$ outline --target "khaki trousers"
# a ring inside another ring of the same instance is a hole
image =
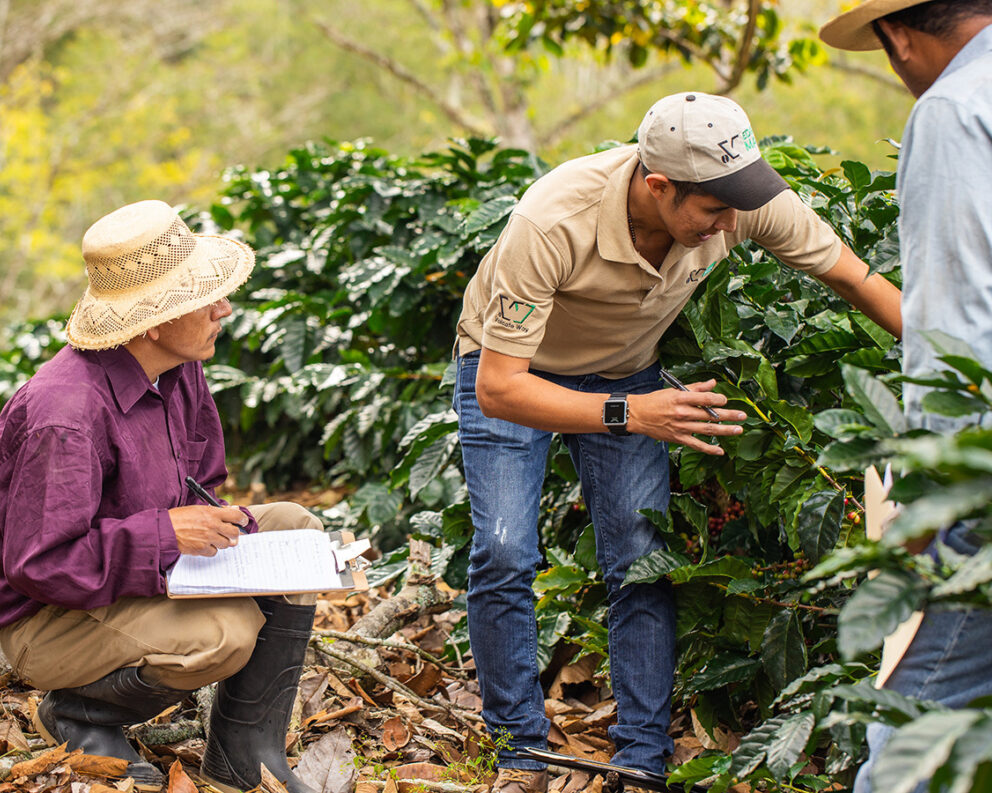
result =
[[[69,610],[51,605],[0,630],[0,648],[20,678],[45,691],[87,685],[120,668],[131,666],[142,667],[142,678],[148,683],[188,691],[229,677],[243,667],[249,659],[264,618],[252,597],[179,599],[158,596],[143,598],[123,598],[108,606],[91,610]],[[304,528],[322,529],[320,520],[296,503],[280,502],[249,507],[262,531]],[[316,594],[282,596],[289,602],[310,606],[316,601]]]

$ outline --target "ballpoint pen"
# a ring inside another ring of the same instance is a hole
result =
[[[210,506],[223,507],[226,505],[222,504],[207,491],[191,476],[185,476],[185,483],[190,490],[201,499],[207,502]],[[239,526],[240,531],[244,534],[244,527]]]
[[[185,482],[188,488],[201,499],[205,501],[209,504],[216,507],[223,507],[223,505],[207,491],[191,476],[185,476]]]
[[[660,375],[663,380],[671,386],[682,391],[690,391],[680,380],[678,380],[675,376],[663,369],[660,370]],[[715,410],[707,406],[702,406],[705,411],[713,418],[717,420],[721,420]]]

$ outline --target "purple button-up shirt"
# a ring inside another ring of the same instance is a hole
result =
[[[90,609],[108,605],[125,596],[153,596],[165,593],[165,573],[180,556],[168,509],[198,502],[183,484],[189,474],[212,492],[227,476],[221,423],[199,362],[185,363],[161,375],[156,391],[135,358],[126,350],[82,351],[65,347],[13,396],[0,414],[0,625],[7,625],[50,604],[69,609]],[[253,518],[247,530],[258,530]]]

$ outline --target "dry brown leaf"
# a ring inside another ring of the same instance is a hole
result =
[[[582,683],[591,683],[594,672],[600,660],[598,655],[586,655],[577,661],[561,668],[553,680],[548,692],[549,697],[559,699],[563,698],[564,686],[575,685]]]
[[[382,726],[382,740],[383,744],[388,751],[393,752],[406,745],[410,739],[410,732],[403,723],[401,717],[397,716],[386,721]]]
[[[369,704],[376,707],[378,703],[367,693],[355,678],[353,678],[349,681],[349,685],[353,691]]]
[[[478,713],[482,711],[482,701],[480,696],[473,691],[470,691],[464,687],[459,687],[453,696],[449,696],[449,700],[455,705]]]
[[[89,793],[121,793],[120,789],[99,783],[93,783],[89,788]],[[0,791],[2,791],[1,787]]]
[[[578,770],[574,770],[569,773],[565,786],[561,789],[561,793],[577,793],[588,790],[591,782],[591,774]]]
[[[66,759],[66,764],[76,772],[84,775],[110,777],[124,777],[128,762],[122,758],[82,754],[74,754]]]
[[[408,763],[394,767],[391,771],[398,780],[411,779],[418,779],[428,781],[444,781],[450,779],[451,774],[445,766],[428,763]]]
[[[152,723],[159,724],[167,723],[171,720],[171,715],[180,708],[180,704],[176,703],[166,708],[150,720]]]
[[[405,720],[408,724],[419,724],[424,721],[424,716],[418,707],[408,700],[403,699],[399,699],[395,704],[394,708]]]
[[[680,765],[693,759],[703,752],[704,748],[701,742],[694,735],[684,735],[675,739],[675,749],[669,761],[676,765]]]
[[[452,765],[461,762],[464,754],[457,746],[445,740],[438,740],[434,746],[435,750],[445,763]]]
[[[458,740],[465,736],[445,726],[433,719],[423,719],[419,726],[421,728],[417,731],[429,730],[435,735],[443,736]]]
[[[311,716],[303,723],[302,728],[304,731],[316,725],[325,724],[338,720],[348,715],[361,711],[364,706],[360,697],[353,697],[349,702],[342,707],[331,710],[324,710]]]
[[[424,665],[420,672],[406,680],[402,681],[409,688],[421,697],[425,697],[434,691],[442,679],[441,673],[434,665]]]
[[[583,732],[587,730],[587,726],[582,718],[573,717],[561,720],[559,723],[563,731],[567,734],[575,734]]]
[[[197,793],[197,788],[190,778],[184,770],[180,761],[176,759],[170,767],[168,778],[167,793]]]
[[[588,731],[581,735],[582,740],[601,750],[612,752],[614,748],[614,743],[607,738]]]
[[[550,744],[558,746],[563,746],[567,744],[567,738],[564,732],[553,721],[550,726],[547,739]]]
[[[393,661],[387,664],[387,668],[390,676],[400,680],[401,682],[405,682],[405,679],[412,677],[415,671],[412,665],[404,661]]]
[[[11,768],[9,777],[14,778],[25,776],[32,776],[46,772],[65,760],[71,754],[66,751],[67,743],[60,746],[55,747],[34,758],[16,764]]]
[[[713,735],[709,734],[702,725],[697,716],[694,709],[691,714],[693,733],[705,749],[716,749],[727,753],[732,752],[739,746],[741,741],[740,736],[729,730],[725,730],[717,726],[713,728]]]
[[[383,789],[382,793],[399,793],[399,789],[397,785],[396,780],[390,776],[386,781],[385,785]]]
[[[18,724],[13,719],[4,719],[0,724],[0,747],[2,747],[2,752],[19,751],[29,751],[29,746]]]
[[[201,738],[192,738],[179,742],[155,747],[155,752],[164,758],[175,758],[192,767],[199,767],[205,748],[205,740]]]
[[[568,735],[567,740],[568,754],[579,757],[588,756],[597,752],[597,749],[585,741],[580,737],[576,735]]]
[[[337,694],[346,700],[350,700],[356,693],[349,688],[335,675],[329,672],[327,675],[327,680],[330,688]]]
[[[356,774],[355,757],[351,742],[351,736],[345,728],[339,727],[309,745],[302,755],[295,769],[296,776],[303,782],[320,793],[350,793],[353,789]]]
[[[432,624],[414,633],[408,637],[409,641],[416,643],[422,649],[437,656],[443,651],[446,641],[445,636]]]
[[[545,698],[545,713],[548,718],[574,713],[576,707],[559,699]]]
[[[615,723],[617,716],[617,706],[615,700],[611,699],[602,703],[593,710],[594,711],[583,718],[583,722],[592,727],[604,727],[609,725]]]
[[[300,718],[302,722],[322,710],[324,694],[330,684],[326,673],[307,674],[299,683],[299,700],[301,704]]]

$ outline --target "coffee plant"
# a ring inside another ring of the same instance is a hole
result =
[[[900,346],[893,337],[816,281],[786,267],[757,246],[743,244],[715,267],[658,348],[662,364],[686,381],[715,377],[731,405],[748,413],[741,436],[721,440],[722,458],[673,447],[671,507],[666,514],[649,513],[667,547],[635,562],[627,582],[671,579],[677,594],[679,658],[675,704],[713,736],[744,735],[740,747],[709,750],[673,771],[673,783],[705,782],[719,793],[742,779],[762,790],[812,791],[849,783],[864,754],[865,725],[879,720],[900,729],[877,765],[878,789],[906,791],[927,775],[956,791],[989,790],[990,716],[986,703],[955,712],[872,687],[882,637],[915,609],[989,604],[992,554],[916,556],[899,543],[964,518],[987,534],[992,487],[992,434],[979,426],[950,437],[907,432],[900,405]],[[467,140],[416,158],[398,158],[365,142],[307,144],[273,170],[232,169],[218,202],[188,220],[202,230],[238,233],[258,251],[258,266],[241,292],[208,373],[224,420],[231,465],[245,483],[259,479],[272,488],[320,482],[345,489],[346,501],[324,514],[329,523],[372,534],[384,555],[370,576],[377,585],[404,578],[409,534],[433,543],[433,570],[455,588],[464,588],[472,527],[452,410],[450,357],[462,291],[524,189],[545,171],[545,165],[527,152],[499,149],[492,141]],[[550,454],[539,523],[546,564],[535,583],[542,669],[562,649],[599,658],[599,675],[608,672],[605,591],[595,557],[593,531],[565,445],[556,439]],[[827,172],[816,164],[819,152],[780,138],[764,141],[765,157],[873,270],[899,283],[894,176],[849,161]],[[950,415],[983,415],[992,399],[992,376],[958,340],[934,336],[948,371],[924,380],[934,388],[926,407]],[[9,327],[0,361],[0,397],[7,398],[62,342],[60,319]],[[882,543],[866,542],[861,497],[864,465],[888,462],[900,473],[891,493],[905,508]],[[450,639],[467,650],[464,630]]]

